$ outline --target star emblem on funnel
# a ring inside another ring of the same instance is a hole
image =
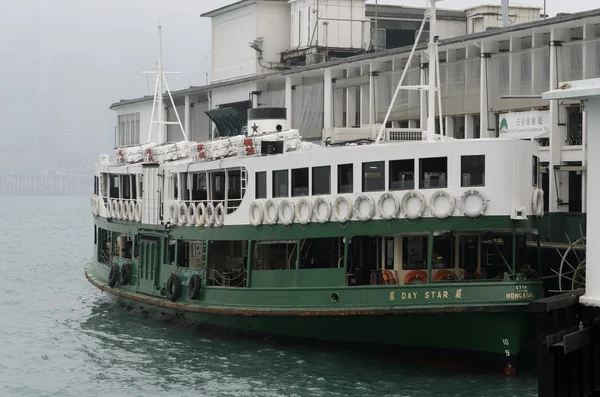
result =
[[[255,125],[257,124],[255,122],[253,126],[251,126],[252,130],[253,133],[257,133],[259,126]]]

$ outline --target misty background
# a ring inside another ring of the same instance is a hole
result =
[[[192,85],[206,85],[211,60],[210,47],[211,38],[210,19],[200,17],[201,13],[230,4],[236,0],[23,0],[16,2],[5,2],[0,17],[0,85],[2,92],[0,111],[3,126],[0,130],[0,171],[18,170],[25,172],[47,169],[91,168],[100,153],[112,153],[116,114],[109,109],[110,104],[119,100],[151,94],[155,77],[139,74],[144,70],[154,70],[157,58],[157,24],[163,25],[163,57],[165,70],[181,72],[181,75],[168,75],[170,89],[175,90]],[[576,12],[600,7],[598,0],[546,0],[547,12],[551,17],[560,12]],[[441,8],[463,9],[481,3],[498,3],[502,0],[445,0],[437,4]],[[388,4],[426,7],[427,0],[380,0],[378,4]],[[519,0],[514,3],[544,7],[544,0]]]

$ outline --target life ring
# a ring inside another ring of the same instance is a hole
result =
[[[369,195],[365,194],[361,194],[356,198],[354,205],[354,211],[358,219],[364,222],[371,220],[375,212],[375,204],[373,198]],[[367,208],[367,212],[365,213],[361,212],[362,203],[366,201]]]
[[[198,226],[202,226],[205,224],[206,212],[206,208],[204,204],[200,202],[196,207],[195,216],[196,225]]]
[[[427,277],[427,273],[422,270],[413,270],[409,272],[405,276],[404,280],[404,284],[410,284],[414,282],[412,281],[420,281],[420,283],[426,283]]]
[[[178,222],[178,207],[176,203],[171,203],[169,207],[170,218],[171,224],[177,224]]]
[[[201,279],[199,275],[197,274],[193,274],[190,278],[188,284],[188,299],[191,300],[195,300],[199,297],[201,290]]]
[[[414,191],[407,192],[403,197],[401,206],[405,213],[405,216],[410,219],[417,219],[422,217],[426,208],[426,202],[425,198],[421,192],[412,190]],[[412,199],[419,200],[419,205],[418,209],[411,209],[409,204]]]
[[[142,218],[142,204],[141,200],[138,200],[135,204],[135,215],[134,220],[137,222],[141,222]]]
[[[178,206],[178,224],[182,226],[187,224],[188,220],[188,207],[186,203],[185,202],[181,202]]]
[[[181,279],[176,275],[172,273],[168,279],[166,284],[165,293],[166,297],[173,302],[178,300],[181,294],[181,287],[182,289]]]
[[[401,203],[395,194],[389,192],[385,192],[379,197],[377,208],[378,206],[379,215],[384,219],[390,220],[396,218],[399,213],[401,209]],[[393,208],[392,211],[387,211],[385,204],[388,200],[392,200],[393,204]]]
[[[189,225],[191,226],[195,224],[196,220],[196,206],[191,202],[188,207],[187,210],[187,220]]]
[[[436,281],[456,280],[457,278],[453,271],[447,270],[439,270],[435,275],[433,279]]]
[[[280,221],[283,225],[289,225],[293,223],[295,216],[295,206],[293,202],[287,199],[283,199],[279,204],[278,209],[278,213]]]
[[[251,224],[256,227],[257,226],[261,225],[263,221],[264,214],[262,205],[259,202],[255,201],[250,204],[249,213],[249,219]]]
[[[472,218],[478,217],[484,215],[487,208],[487,203],[488,201],[484,194],[480,191],[475,189],[470,190],[466,191],[461,200],[461,213],[466,216]],[[466,199],[472,196],[476,196],[480,201],[477,206],[466,208]]]
[[[125,203],[128,205],[128,220],[130,221],[134,221],[135,219],[135,203],[132,199],[131,201]]]
[[[110,199],[107,199],[106,206],[105,204],[106,213],[106,217],[107,219],[111,219],[113,217],[112,208],[112,203]]]
[[[209,227],[212,227],[215,223],[215,207],[213,203],[209,202],[206,206],[205,213],[205,225]]]
[[[112,288],[114,288],[117,283],[118,279],[119,279],[120,273],[118,266],[115,264],[113,264],[110,269],[110,270],[108,278],[108,285]]]
[[[436,218],[440,219],[444,219],[450,217],[453,213],[456,205],[455,198],[447,192],[442,190],[437,190],[439,191],[434,192],[430,199],[429,205],[429,209],[432,215]],[[447,208],[438,208],[441,206],[436,205],[436,201],[441,198],[445,198],[448,202]]]
[[[112,218],[117,219],[118,219],[118,207],[116,198],[111,200],[109,200],[109,205]]]
[[[335,218],[340,222],[346,222],[351,219],[353,215],[353,211],[354,207],[353,208],[352,202],[350,198],[346,196],[338,196],[335,200],[333,206],[333,210]],[[345,214],[342,214],[341,209],[341,205],[346,205],[346,210]]]
[[[382,275],[383,277],[383,284],[386,285],[390,285],[397,284],[396,280],[392,271],[390,270],[384,270]]]
[[[98,215],[99,207],[99,201],[97,196],[96,195],[92,195],[90,199],[92,213],[95,217],[96,216]]]
[[[118,214],[118,218],[121,220],[126,220],[127,218],[127,208],[122,199],[117,202]]]
[[[119,283],[122,285],[127,285],[130,283],[132,274],[132,267],[130,263],[126,262],[127,263],[123,264],[121,270],[119,279]]]
[[[299,222],[299,223],[304,225],[308,224],[311,220],[313,212],[313,206],[311,202],[307,197],[303,197],[296,203],[295,208],[295,217]],[[306,212],[302,212],[304,208],[306,208]]]
[[[544,214],[544,192],[543,190],[539,188],[535,188],[532,195],[532,201],[531,205],[533,214],[539,217],[543,216]]]
[[[322,197],[318,197],[315,201],[313,206],[313,210],[314,216],[318,222],[323,224],[327,222],[331,219],[332,207],[331,203],[327,200]],[[320,209],[324,206],[325,208],[324,214]]]
[[[278,208],[278,204],[274,199],[270,199],[265,203],[264,208],[264,222],[270,225],[273,225],[277,223],[279,216]],[[273,214],[270,213],[273,212]]]
[[[224,207],[222,203],[220,203],[215,207],[214,214],[214,226],[217,227],[222,227],[224,224],[225,211]]]

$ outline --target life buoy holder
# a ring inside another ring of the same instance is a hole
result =
[[[264,208],[264,220],[266,224],[272,225],[276,224],[279,218],[278,204],[274,199],[270,199],[265,203]],[[273,211],[273,216],[272,214]]]
[[[196,207],[191,201],[187,209],[187,224],[191,226],[195,224],[196,220]]]
[[[186,225],[188,221],[188,207],[186,203],[185,202],[181,202],[178,206],[178,224],[182,226]]]
[[[453,271],[444,269],[445,270],[441,270],[437,271],[433,279],[435,281],[445,281],[456,280],[457,278],[454,272]]]
[[[397,284],[397,282],[392,271],[390,270],[384,270],[382,276],[384,286],[385,285],[392,285]]]
[[[128,208],[129,206],[128,213],[128,220],[130,221],[134,221],[135,219],[135,201],[131,200],[132,201],[127,202]]]
[[[113,289],[116,285],[120,275],[119,267],[115,264],[113,264],[110,269],[109,275],[108,278],[108,285]]]
[[[263,221],[264,214],[262,205],[259,202],[255,201],[250,204],[249,213],[249,219],[251,224],[256,227],[261,225]]]
[[[430,199],[429,205],[429,209],[432,215],[436,218],[440,219],[444,219],[450,217],[453,213],[456,205],[456,201],[454,197],[447,192],[443,190],[439,190],[434,192]],[[445,209],[439,209],[440,205],[436,205],[437,199],[444,198],[448,200],[448,207]]]
[[[425,271],[421,270],[412,270],[408,272],[404,278],[404,284],[411,284],[416,281],[418,281],[421,283],[426,283],[427,279],[427,274]]]
[[[346,222],[352,219],[354,207],[350,198],[346,196],[338,196],[335,200],[333,206],[333,212],[336,219],[340,222]],[[341,209],[341,205],[345,205],[347,209],[345,213],[346,214],[342,214]]]
[[[544,192],[543,190],[539,188],[535,188],[532,195],[532,201],[531,205],[532,211],[535,216],[540,217],[544,215]]]
[[[284,225],[290,225],[294,222],[295,216],[295,206],[293,202],[287,199],[285,199],[280,201],[278,208],[278,213],[280,222]]]
[[[426,201],[424,196],[421,192],[413,190],[406,193],[403,198],[401,205],[404,211],[406,218],[413,219],[417,219],[422,217],[425,211],[426,207]],[[417,210],[411,210],[409,204],[412,199],[415,199],[419,201],[419,206]]]
[[[327,222],[331,219],[332,209],[332,205],[329,201],[322,197],[318,197],[315,201],[313,206],[313,210],[314,216],[317,221],[322,224]],[[320,210],[325,207],[324,213]]]
[[[172,273],[168,279],[166,285],[165,290],[165,294],[168,299],[174,302],[178,300],[181,294],[181,287],[182,289],[181,279],[177,275]]]
[[[191,276],[188,283],[188,299],[190,300],[194,300],[198,299],[199,296],[201,291],[201,280],[200,276],[196,273]]]
[[[313,213],[313,206],[311,202],[308,198],[304,197],[296,203],[295,208],[295,217],[300,224],[304,225],[308,224],[311,220]],[[304,207],[307,210],[304,213]]]
[[[126,262],[126,263],[122,265],[119,279],[119,283],[122,285],[127,285],[130,283],[132,274],[132,267],[130,263],[131,262]]]
[[[215,207],[214,214],[214,220],[215,218],[214,225],[216,227],[222,227],[224,224],[225,213],[225,209],[222,203],[220,203]]]
[[[200,203],[197,204],[195,214],[195,221],[197,226],[204,226],[205,222],[206,214],[206,208],[204,204],[200,202]]]
[[[169,207],[169,211],[171,224],[172,224],[176,225],[178,222],[178,216],[179,212],[178,207],[176,203],[171,203]]]
[[[356,215],[359,220],[365,222],[371,220],[375,212],[375,203],[373,199],[370,195],[365,194],[361,194],[356,198],[354,205],[354,211]],[[362,212],[361,209],[363,202],[365,202],[367,206],[367,212],[365,213]]]
[[[214,203],[210,202],[206,205],[205,216],[205,225],[209,227],[212,227],[215,223],[215,208]]]
[[[487,209],[488,201],[485,195],[480,190],[472,189],[465,192],[460,201],[461,205],[460,209],[462,214],[470,218],[475,218],[484,215]],[[476,196],[480,201],[476,207],[470,208],[466,208],[466,202],[467,198],[472,196]]]
[[[141,222],[142,218],[142,202],[141,200],[137,200],[135,204],[135,215],[134,220],[137,222]]]
[[[385,192],[379,197],[377,205],[379,214],[381,218],[389,220],[393,219],[397,217],[401,210],[401,203],[397,196],[390,192]],[[390,211],[386,211],[385,204],[388,200],[392,200],[393,204],[393,208],[391,212]]]

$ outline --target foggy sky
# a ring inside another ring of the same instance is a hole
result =
[[[181,75],[168,75],[171,90],[205,84],[210,64],[210,20],[199,16],[205,12],[231,3],[235,0],[22,0],[12,2],[0,14],[0,51],[2,62],[0,85],[2,89],[1,112],[4,128],[0,129],[0,170],[3,157],[17,156],[17,147],[33,149],[26,155],[33,158],[37,153],[38,137],[58,137],[62,143],[74,142],[75,149],[85,146],[111,145],[116,117],[108,108],[111,103],[123,98],[135,98],[149,93],[147,77],[139,71],[154,69],[157,57],[157,24],[163,25],[164,66],[166,70],[182,72]],[[547,11],[551,16],[559,12],[574,12],[600,7],[598,0],[547,0]],[[500,0],[443,0],[437,7],[461,9],[481,3],[500,3]],[[380,0],[379,4],[391,4],[413,6],[426,6],[427,0]],[[519,0],[514,3],[543,6],[543,0]],[[150,89],[153,90],[154,77],[150,77]]]

